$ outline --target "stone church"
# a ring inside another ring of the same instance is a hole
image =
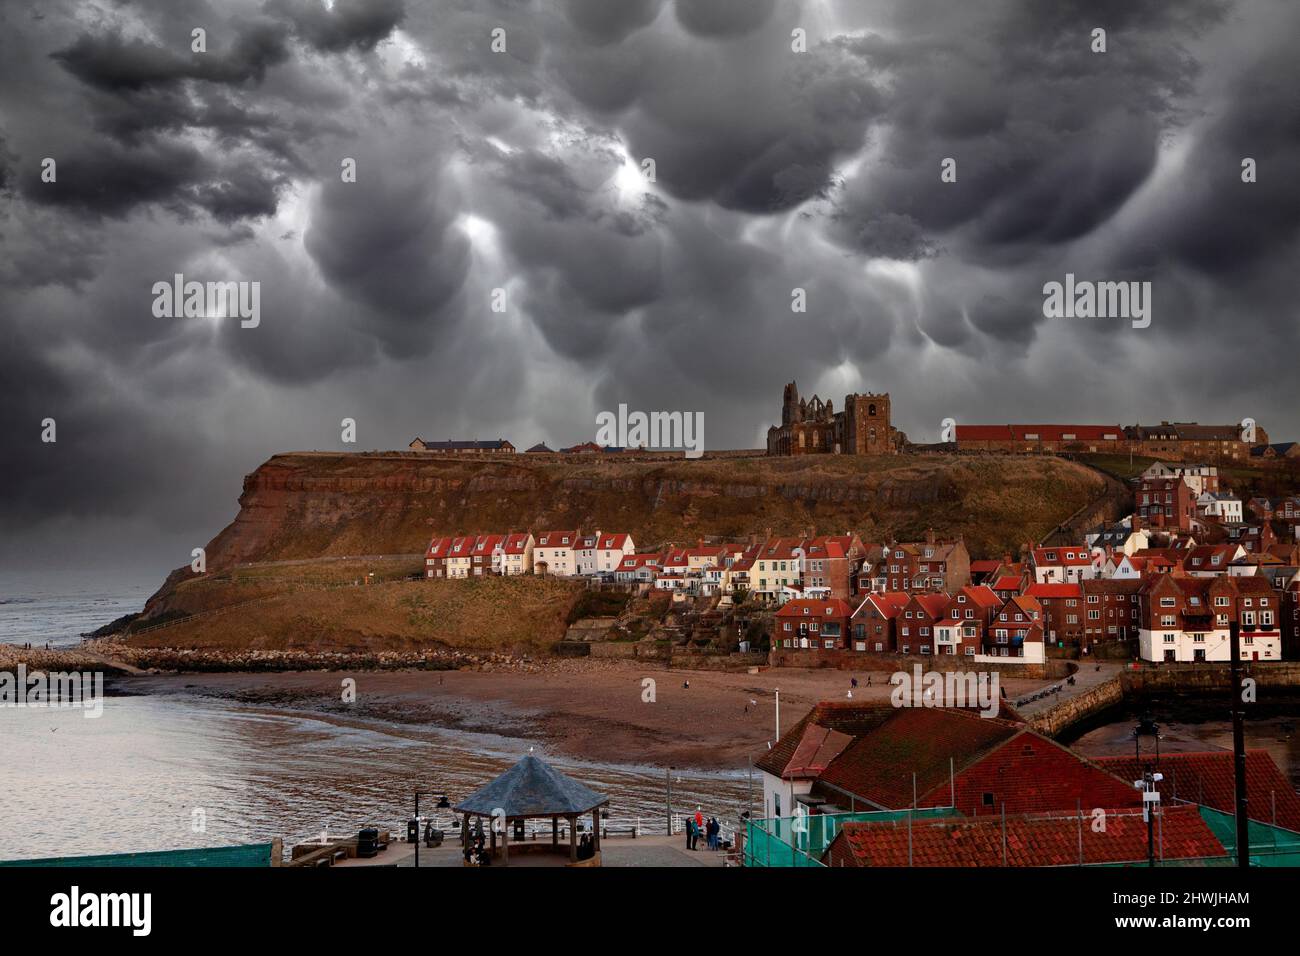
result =
[[[851,394],[846,396],[843,411],[835,413],[832,401],[822,401],[816,394],[810,399],[800,399],[796,382],[791,382],[784,387],[781,423],[768,429],[767,455],[843,454],[860,455],[880,455],[897,453],[900,444],[899,435],[890,424],[890,394]]]

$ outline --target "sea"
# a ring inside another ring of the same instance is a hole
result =
[[[99,718],[74,709],[0,709],[0,860],[190,848],[284,840],[286,848],[325,835],[348,836],[362,826],[375,825],[402,833],[419,791],[422,814],[438,816],[438,798],[462,799],[531,751],[611,798],[610,824],[640,827],[646,834],[667,832],[670,807],[676,816],[700,806],[707,815],[735,820],[742,810],[762,803],[761,781],[747,771],[667,771],[659,767],[585,762],[549,752],[538,741],[374,721],[360,727],[187,694],[107,697]],[[94,576],[69,575],[38,581],[0,580],[0,642],[66,647],[117,616],[139,610],[155,583],[109,589],[96,585]]]
[[[157,588],[161,578],[142,575],[138,578],[107,583],[103,570],[80,570],[18,573],[0,573],[0,643],[19,644],[31,643],[35,647],[62,648],[78,644],[83,633],[88,633],[126,614],[140,611],[146,600]]]

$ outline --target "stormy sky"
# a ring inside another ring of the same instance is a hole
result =
[[[1295,379],[1300,333],[1295,286],[1300,199],[1299,5],[1289,0],[1076,0],[623,0],[56,0],[0,3],[0,562],[154,572],[179,565],[234,515],[242,477],[277,450],[403,448],[414,435],[568,444],[593,438],[600,409],[703,411],[709,448],[760,446],[789,379],[840,404],[846,391],[891,391],[896,424],[917,441],[937,441],[939,421],[1259,421],[1276,440],[1300,437]],[[1153,322],[1044,318],[1042,286],[1069,273],[1088,280],[1151,282]],[[155,317],[152,286],[179,273],[190,280],[260,282],[261,324],[243,329],[236,317]],[[341,443],[342,418],[357,420],[357,444]],[[57,442],[41,442],[44,418],[56,419]],[[940,181],[944,159],[956,159],[956,182]],[[1257,182],[1241,181],[1245,157],[1256,160]],[[342,182],[343,159],[356,160],[356,183]],[[794,288],[806,290],[806,312],[791,311]],[[192,52],[194,29],[206,31],[206,53]]]

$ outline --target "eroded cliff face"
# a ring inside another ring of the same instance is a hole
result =
[[[1088,468],[1059,459],[1006,456],[961,457],[928,453],[878,458],[833,457],[612,460],[607,458],[535,460],[521,454],[507,460],[446,459],[408,453],[372,454],[299,453],[276,455],[245,478],[238,517],[207,545],[208,571],[219,571],[241,563],[350,556],[422,553],[432,535],[573,527],[631,532],[639,547],[690,542],[707,535],[743,540],[767,534],[839,533],[851,528],[868,540],[917,538],[930,526],[941,536],[963,535],[974,554],[1000,555],[1044,534],[1102,492],[1104,479]]]

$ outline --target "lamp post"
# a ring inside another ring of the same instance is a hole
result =
[[[1154,830],[1154,820],[1156,809],[1160,805],[1161,797],[1156,785],[1164,779],[1162,774],[1148,770],[1144,772],[1142,779],[1134,781],[1135,788],[1143,792],[1143,815],[1148,831],[1148,867],[1155,867]]]

